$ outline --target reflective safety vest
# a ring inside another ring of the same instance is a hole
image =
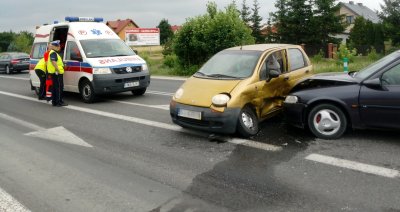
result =
[[[51,60],[50,56],[54,51],[57,55],[57,64],[59,72],[59,74],[64,74],[64,65],[62,60],[58,53],[53,50],[51,50],[49,54],[49,58],[47,62],[47,70],[49,74],[54,74],[56,70]]]
[[[34,69],[36,70],[38,70],[36,69],[41,70],[46,73],[47,69],[46,66],[47,66],[44,58],[43,58],[39,60]]]

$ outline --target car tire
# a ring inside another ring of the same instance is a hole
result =
[[[347,128],[347,120],[345,115],[341,109],[334,105],[330,104],[319,104],[313,108],[310,112],[308,116],[308,124],[309,128],[314,135],[320,138],[325,139],[337,139],[343,135]]]
[[[240,112],[239,114],[237,126],[237,130],[240,135],[246,138],[249,137],[253,136],[257,134],[259,130],[259,125],[257,116],[255,114],[252,109],[248,107],[244,107]]]
[[[6,74],[10,75],[11,73],[12,75],[12,71],[8,65],[7,66],[6,64],[5,69]]]
[[[89,80],[84,80],[80,85],[80,93],[82,100],[86,103],[93,103],[96,99],[96,95],[94,91],[94,89],[92,85]]]
[[[133,90],[131,91],[133,95],[138,96],[142,95],[146,92],[147,88],[143,88],[141,89]]]

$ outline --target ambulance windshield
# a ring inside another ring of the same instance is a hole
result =
[[[132,49],[129,48],[122,40],[118,39],[96,39],[94,40],[81,40],[80,42],[87,58],[109,57],[126,56],[130,56],[135,55],[135,54]]]

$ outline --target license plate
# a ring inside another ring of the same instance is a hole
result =
[[[124,88],[135,87],[135,86],[139,86],[139,81],[134,81],[136,82],[128,82],[124,84]]]
[[[183,109],[179,109],[178,112],[178,116],[194,119],[201,120],[201,112],[192,111]]]

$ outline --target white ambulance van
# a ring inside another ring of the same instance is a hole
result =
[[[59,53],[64,62],[64,91],[80,93],[84,102],[90,103],[95,100],[96,95],[103,94],[131,91],[134,95],[143,95],[150,83],[150,75],[148,67],[145,60],[140,57],[127,45],[104,23],[102,18],[80,17],[66,17],[65,22],[48,25],[44,25],[37,28],[31,52],[30,68],[30,75],[31,89],[37,92],[40,85],[40,81],[35,73],[34,68],[38,61],[43,57],[49,42],[56,40],[60,40],[61,49]]]

